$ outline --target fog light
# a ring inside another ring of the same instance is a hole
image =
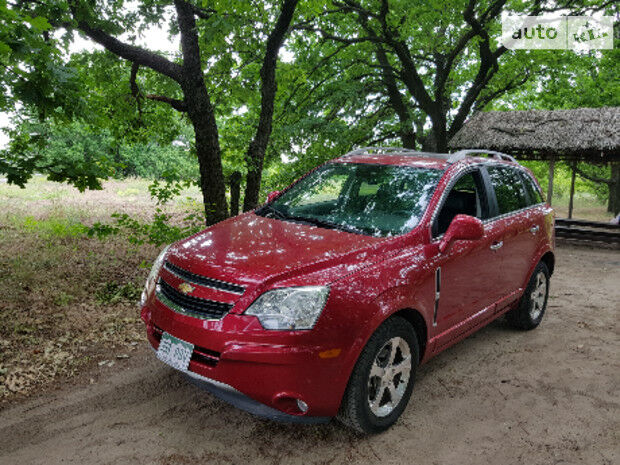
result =
[[[306,413],[308,410],[308,406],[303,400],[299,399],[297,399],[297,405],[299,409],[302,413]]]

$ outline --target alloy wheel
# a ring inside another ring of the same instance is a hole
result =
[[[530,295],[530,315],[532,320],[535,321],[539,318],[544,308],[546,296],[547,288],[547,280],[545,274],[541,271],[537,274],[534,288]]]
[[[377,354],[371,368],[368,383],[368,404],[372,413],[378,417],[384,417],[390,414],[399,404],[406,390],[409,383],[412,364],[410,347],[406,340],[400,337],[393,337],[386,342]]]

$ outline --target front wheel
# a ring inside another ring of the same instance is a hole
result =
[[[385,430],[395,423],[405,409],[412,392],[415,374],[419,359],[419,347],[414,329],[408,321],[400,317],[392,317],[384,322],[371,337],[362,352],[353,371],[342,402],[338,418],[347,425],[362,433],[377,433]]]
[[[547,266],[544,262],[540,262],[535,269],[531,277],[527,287],[517,307],[506,314],[506,318],[511,325],[518,329],[528,330],[536,328],[541,322],[545,312],[547,304],[549,291],[549,271]]]

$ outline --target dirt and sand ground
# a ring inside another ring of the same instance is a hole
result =
[[[27,399],[6,404],[0,411],[0,464],[203,464],[288,463],[319,464],[361,463],[404,464],[614,464],[620,462],[620,333],[618,325],[620,310],[620,252],[560,245],[547,316],[539,328],[531,332],[516,332],[499,320],[422,366],[412,400],[400,421],[389,431],[373,437],[358,437],[335,421],[321,427],[277,424],[241,412],[189,384],[182,376],[158,362],[144,342],[129,359],[119,361],[111,367],[100,366]]]

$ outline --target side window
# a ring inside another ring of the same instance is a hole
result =
[[[527,197],[524,184],[517,172],[510,168],[497,166],[489,166],[487,169],[495,194],[498,206],[498,214],[500,215],[524,208],[528,206]]]
[[[537,185],[530,175],[525,173],[521,173],[526,189],[528,193],[531,205],[539,204],[543,202],[543,198],[541,193]]]
[[[478,171],[463,174],[455,183],[446,197],[437,217],[433,225],[433,236],[444,234],[454,217],[459,214],[464,214],[476,217],[482,220],[488,217],[488,207],[482,181]]]

